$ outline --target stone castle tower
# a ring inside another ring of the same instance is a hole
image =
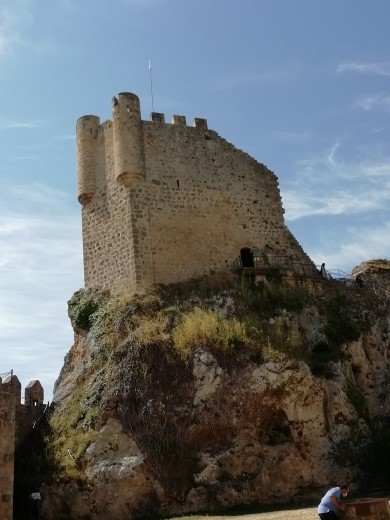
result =
[[[78,199],[82,206],[85,288],[100,287],[117,292],[124,290],[137,291],[153,284],[179,282],[214,271],[230,268],[241,253],[255,247],[261,250],[266,246],[274,256],[288,258],[302,275],[314,273],[314,265],[285,225],[277,177],[263,165],[219,136],[215,131],[209,130],[206,119],[195,119],[192,127],[187,126],[185,116],[173,115],[172,124],[166,124],[163,113],[151,113],[151,121],[142,121],[139,98],[131,93],[121,93],[112,100],[112,119],[101,124],[98,116],[86,115],[77,121]]]

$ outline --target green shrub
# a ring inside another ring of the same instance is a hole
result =
[[[90,318],[90,335],[94,342],[95,349],[94,354],[94,358],[97,367],[101,366],[106,363],[114,347],[115,343],[119,342],[120,338],[118,331],[114,326],[118,316],[122,313],[127,304],[126,300],[120,299],[108,299],[97,308]]]
[[[327,323],[325,327],[324,332],[329,342],[336,345],[341,345],[346,342],[351,341],[355,341],[360,338],[361,333],[360,328],[354,320],[352,316],[350,299],[348,298],[346,294],[340,292],[327,301],[325,309],[326,309]]]
[[[306,288],[301,286],[290,286],[279,281],[277,276],[278,270],[276,270],[270,278],[270,282],[256,282],[253,277],[246,276],[242,276],[236,290],[236,300],[237,310],[240,315],[244,316],[249,313],[259,313],[264,316],[271,317],[278,315],[284,310],[291,311],[299,311],[303,309],[306,304],[310,302],[311,297]]]
[[[51,452],[57,468],[61,475],[66,478],[77,479],[83,479],[82,466],[82,458],[87,448],[96,438],[97,432],[90,428],[89,424],[94,421],[95,416],[97,412],[97,406],[92,407],[88,407],[86,403],[87,397],[84,391],[80,390],[67,398],[54,412],[50,420],[51,430],[51,434],[48,440]]]
[[[108,293],[104,291],[97,291],[81,289],[77,290],[68,302],[68,313],[73,326],[77,329],[84,330],[89,330],[91,326],[91,320],[93,315],[99,307],[101,303],[108,295]]]

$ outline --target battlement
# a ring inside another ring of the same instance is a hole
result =
[[[39,380],[30,381],[25,388],[24,403],[21,403],[21,384],[17,376],[15,376],[12,371],[8,373],[0,376],[0,392],[5,394],[12,395],[15,399],[16,405],[29,406],[41,406],[44,402],[44,390]]]
[[[285,226],[277,176],[268,168],[209,129],[207,119],[196,117],[190,127],[184,115],[173,115],[171,123],[166,123],[164,113],[152,112],[149,122],[142,120],[140,102],[136,94],[122,92],[112,98],[112,119],[101,124],[98,116],[88,115],[77,120],[77,155],[78,199],[82,206],[85,287],[103,287],[115,292],[139,290],[156,283],[172,283],[230,267],[243,248],[262,247],[269,243],[278,255],[289,256],[297,262],[308,265],[311,261]]]
[[[37,380],[32,381],[25,387],[25,404],[21,404],[21,385],[19,379],[11,371],[4,374],[0,374],[0,458],[1,462],[0,467],[0,518],[3,520],[12,520],[13,514],[13,499],[14,465],[15,446],[24,436],[33,423],[37,418],[40,410],[43,406],[43,402],[44,392],[41,383]]]
[[[203,118],[194,118],[193,121],[192,127],[198,128],[203,130],[207,130],[208,128],[207,120]],[[173,115],[172,117],[171,124],[176,125],[185,126],[187,125],[186,121],[186,117],[182,115]],[[165,115],[162,113],[152,112],[151,115],[150,120],[155,123],[161,123],[165,124]]]
[[[92,198],[96,189],[96,180],[97,170],[96,159],[99,135],[106,132],[112,132],[113,148],[113,160],[115,167],[115,179],[119,183],[129,187],[134,183],[145,178],[143,134],[143,125],[146,121],[141,121],[141,115],[139,98],[134,94],[127,92],[123,92],[112,98],[112,120],[100,124],[100,117],[93,115],[86,115],[79,118],[76,127],[78,183],[78,199],[81,204],[87,204]],[[206,119],[200,118],[194,118],[192,127],[203,131],[208,129]],[[171,125],[187,127],[186,117],[182,115],[173,115]],[[152,112],[149,123],[155,123],[166,124],[164,114]]]

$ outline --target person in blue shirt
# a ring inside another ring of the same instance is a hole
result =
[[[347,497],[349,490],[349,485],[344,485],[330,488],[322,498],[317,510],[319,516],[321,520],[338,520],[338,511],[341,511],[345,509],[346,505],[341,502],[341,497]]]

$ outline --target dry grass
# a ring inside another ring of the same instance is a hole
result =
[[[176,517],[175,520],[313,520],[318,519],[317,510],[315,506],[310,508],[284,510],[268,512],[234,516],[230,514],[225,516],[216,516],[206,515],[204,516],[198,515],[183,517]]]
[[[227,352],[233,352],[237,346],[243,344],[248,341],[245,325],[236,319],[226,319],[216,312],[209,309],[205,309],[195,308],[192,313],[184,315],[181,321],[173,332],[173,338],[175,346],[182,358],[188,359],[193,349],[200,347],[212,350],[221,350]]]
[[[375,269],[386,270],[390,270],[390,260],[386,259],[375,259],[377,260],[373,260],[366,262],[367,267]]]

